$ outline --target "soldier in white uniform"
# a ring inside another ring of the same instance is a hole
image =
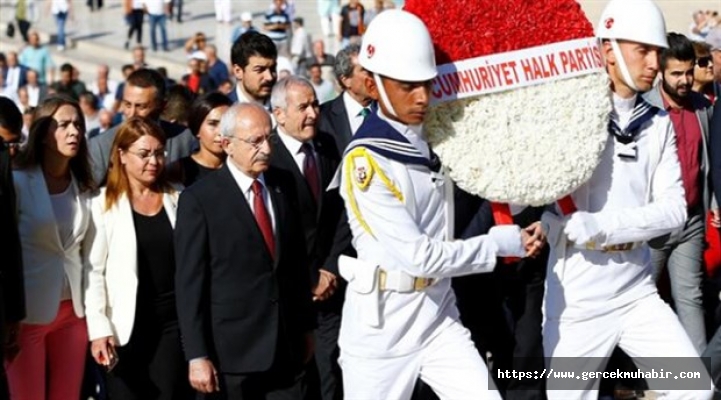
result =
[[[499,256],[524,256],[537,253],[541,246],[541,228],[522,230],[517,226],[494,227],[488,234],[463,241],[452,241],[452,183],[438,170],[439,164],[425,140],[422,125],[430,96],[430,82],[437,74],[430,35],[420,19],[405,11],[393,10],[382,13],[373,20],[363,38],[359,62],[370,73],[365,85],[380,108],[367,117],[349,145],[340,169],[340,189],[345,202],[358,259],[343,258],[339,263],[342,276],[349,282],[344,306],[339,341],[345,393],[347,399],[409,399],[417,378],[423,379],[442,399],[500,399],[497,392],[489,390],[487,370],[471,340],[468,330],[461,325],[449,277],[492,271]]]
[[[602,371],[615,346],[620,346],[642,370],[670,370],[683,361],[656,358],[652,360],[638,357],[683,357],[694,370],[704,371],[694,348],[675,314],[660,298],[651,275],[650,253],[646,242],[681,227],[686,218],[686,207],[673,128],[666,112],[650,106],[637,94],[651,89],[659,67],[659,50],[667,46],[665,24],[661,10],[650,0],[610,0],[596,29],[610,81],[613,105],[608,139],[600,164],[589,181],[571,195],[577,211],[568,216],[546,213],[543,218],[551,250],[547,277],[544,316],[544,352],[550,359],[548,368],[554,371]],[[550,378],[548,382],[548,399],[597,399],[598,380],[588,380],[583,390],[553,390],[568,388],[569,381]],[[668,398],[699,399],[710,398],[711,392],[675,390],[667,393]],[[557,357],[575,357],[572,362]]]

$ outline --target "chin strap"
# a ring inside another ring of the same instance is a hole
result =
[[[636,92],[639,92],[639,89],[635,83],[628,69],[619,46],[615,39],[610,39],[610,42],[622,75],[622,78],[626,85]]]
[[[382,101],[385,106],[388,113],[393,117],[398,118],[398,117],[389,100],[382,81],[381,76],[373,72],[373,77],[376,84],[378,88],[379,94]]]

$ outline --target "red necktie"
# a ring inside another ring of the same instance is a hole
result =
[[[274,238],[271,220],[263,197],[263,185],[257,180],[254,181],[251,187],[254,197],[253,203],[254,207],[255,218],[263,236],[271,256],[274,257],[275,251],[275,247]]]
[[[301,150],[305,155],[303,166],[303,173],[307,181],[315,200],[318,200],[320,193],[320,186],[318,170],[312,148],[309,143],[305,143],[301,146]]]

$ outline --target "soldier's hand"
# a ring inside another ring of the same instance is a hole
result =
[[[199,392],[204,393],[211,393],[220,390],[218,381],[217,372],[212,363],[208,358],[192,360],[189,364],[189,380],[192,387]]]

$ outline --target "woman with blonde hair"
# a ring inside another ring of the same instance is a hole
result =
[[[193,395],[186,374],[186,366],[181,347],[175,304],[174,279],[175,268],[173,238],[178,193],[168,182],[165,176],[165,137],[158,124],[138,118],[130,118],[119,128],[112,145],[107,185],[92,201],[92,221],[88,235],[92,240],[86,264],[87,283],[85,297],[88,330],[93,359],[108,370],[107,387],[109,397],[115,400],[126,399],[190,399]]]
[[[30,130],[28,145],[15,157],[16,170],[13,175],[17,200],[17,214],[22,252],[26,309],[26,317],[19,326],[16,343],[12,343],[6,354],[6,366],[11,399],[54,400],[77,399],[80,394],[87,348],[87,337],[82,296],[83,292],[82,253],[87,245],[86,234],[90,218],[90,195],[94,187],[90,170],[83,115],[76,101],[56,96],[46,101],[36,110]]]

